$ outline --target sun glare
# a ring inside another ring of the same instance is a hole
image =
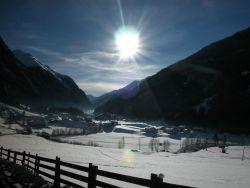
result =
[[[115,33],[115,42],[117,47],[119,51],[119,54],[121,58],[132,58],[138,53],[139,47],[139,34],[135,29],[131,27],[127,27],[123,26]]]

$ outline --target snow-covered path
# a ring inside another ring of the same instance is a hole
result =
[[[6,148],[21,151],[26,150],[34,154],[36,153],[45,157],[55,158],[55,156],[59,156],[63,161],[72,162],[85,166],[89,163],[94,163],[101,169],[139,177],[149,178],[151,173],[163,173],[165,176],[164,181],[167,182],[205,188],[219,187],[237,187],[248,188],[250,185],[250,151],[246,149],[246,160],[241,161],[242,147],[229,147],[226,154],[222,154],[219,148],[209,148],[208,151],[203,150],[198,152],[192,153],[175,154],[159,152],[161,153],[155,153],[131,152],[131,150],[110,148],[82,146],[59,143],[52,142],[33,135],[7,135],[5,136],[0,136],[0,145]]]

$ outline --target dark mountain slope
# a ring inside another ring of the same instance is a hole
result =
[[[117,90],[112,91],[104,94],[98,97],[94,97],[90,95],[88,97],[89,99],[93,104],[96,107],[100,106],[106,103],[111,100],[115,100],[113,99],[120,97],[126,99],[132,98],[133,97],[138,93],[140,81],[136,80],[132,82],[124,87]]]
[[[143,118],[165,118],[170,121],[184,122],[188,123],[195,124],[219,127],[222,129],[236,131],[234,130],[249,131],[250,111],[250,29],[245,30],[225,39],[212,44],[202,49],[196,53],[183,60],[176,63],[162,70],[155,75],[147,78],[140,84],[140,90],[137,96],[129,100],[125,100],[120,98],[110,102],[96,109],[96,113],[103,112],[117,113],[122,115]]]
[[[0,100],[4,102],[15,104],[22,103],[29,105],[36,109],[42,109],[48,106],[52,106],[75,107],[82,109],[91,107],[91,104],[87,98],[84,92],[80,89],[78,87],[70,77],[60,74],[54,71],[41,63],[36,59],[29,54],[23,52],[19,50],[18,51],[14,51],[15,55],[10,51],[2,39],[0,37]]]
[[[26,75],[25,67],[11,52],[6,45],[2,39],[0,37],[0,91],[1,89],[0,95],[0,99],[5,102],[12,102],[12,99],[18,99],[18,96],[23,95],[30,95],[34,94],[29,78]]]

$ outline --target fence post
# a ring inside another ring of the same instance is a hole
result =
[[[37,175],[39,175],[39,165],[40,165],[40,159],[37,157]],[[38,156],[38,155],[37,155]]]
[[[16,163],[17,154],[18,153],[14,152],[14,157],[13,162]]]
[[[161,183],[163,182],[163,179],[158,177],[157,174],[155,174],[151,173],[151,181],[150,188],[156,188],[161,187]]]
[[[39,166],[40,160],[38,158],[38,154],[36,154],[35,161],[35,168],[34,175],[39,175]]]
[[[55,176],[53,188],[60,188],[60,158],[58,157],[56,157],[55,170]]]
[[[27,169],[29,169],[30,156],[30,151],[28,154],[27,165]]]
[[[88,188],[96,188],[95,183],[97,174],[98,166],[95,166],[91,164],[93,163],[89,163],[89,171],[88,178],[89,180],[88,184]]]
[[[7,159],[9,162],[10,156],[10,149],[8,149]]]
[[[34,177],[36,175],[37,167],[37,153],[35,157],[34,171]]]
[[[25,164],[25,158],[26,152],[24,150],[23,154],[23,158],[21,164],[22,162],[22,166],[26,165]]]

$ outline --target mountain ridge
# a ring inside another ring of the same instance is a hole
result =
[[[88,96],[89,99],[93,104],[96,107],[103,105],[109,101],[114,99],[118,97],[121,97],[127,99],[131,98],[135,95],[137,94],[140,82],[139,80],[135,80],[130,83],[122,88],[105,93],[98,97],[95,97],[91,95]]]
[[[226,38],[208,45],[192,55],[182,60],[163,69],[154,75],[148,77],[143,80],[140,85],[138,94],[129,100],[125,100],[120,98],[110,101],[104,105],[99,107],[95,111],[96,113],[107,112],[125,116],[146,119],[156,119],[163,118],[169,121],[173,121],[192,124],[202,124],[207,126],[230,130],[243,130],[250,131],[248,124],[250,120],[249,114],[250,110],[250,73],[250,41],[250,27],[244,30]]]
[[[87,98],[85,93],[81,90],[69,76],[63,75],[56,72],[47,66],[41,63],[31,55],[27,53],[20,51],[21,50],[12,52],[4,42],[0,36],[0,79],[1,77],[0,86],[0,92],[1,90],[0,99],[1,101],[9,103],[14,103],[16,104],[23,103],[31,106],[38,110],[51,106],[76,107],[81,109],[88,108],[92,108],[92,104],[90,102]],[[21,61],[25,61],[24,63]]]

